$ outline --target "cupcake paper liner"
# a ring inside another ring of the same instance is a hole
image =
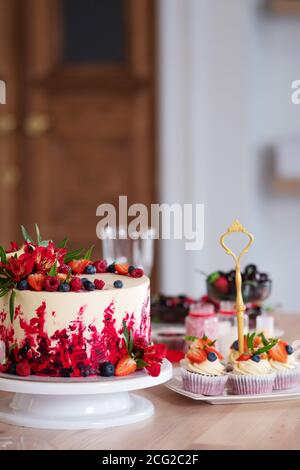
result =
[[[273,389],[276,390],[284,390],[289,389],[295,387],[300,384],[300,367],[297,367],[299,368],[286,370],[276,372],[276,377],[274,383]]]
[[[191,372],[185,369],[181,369],[183,388],[187,391],[197,394],[200,394],[209,396],[216,395],[222,395],[228,378],[228,375],[214,376],[202,375],[198,373]]]
[[[242,375],[231,373],[229,375],[228,384],[231,390],[232,394],[240,395],[244,394],[247,395],[262,394],[271,393],[272,391],[276,375],[275,373],[272,373],[264,375]]]

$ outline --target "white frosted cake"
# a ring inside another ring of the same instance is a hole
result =
[[[6,254],[1,248],[0,286],[1,290],[0,305],[0,341],[5,344],[6,357],[1,366],[2,372],[21,375],[75,376],[104,375],[126,375],[133,372],[138,368],[145,367],[156,376],[158,371],[157,367],[161,361],[164,354],[162,348],[159,352],[156,346],[150,344],[150,282],[141,269],[126,265],[111,264],[109,267],[104,260],[93,262],[85,258],[73,260],[65,248],[55,248],[52,243],[45,247],[33,244],[29,239],[21,251]]]

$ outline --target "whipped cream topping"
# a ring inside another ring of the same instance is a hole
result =
[[[260,360],[260,362],[255,362],[250,359],[246,361],[236,361],[233,369],[233,373],[243,375],[264,375],[268,374],[272,372],[272,369],[270,365],[268,360]]]
[[[237,361],[237,359],[240,355],[241,354],[237,351],[233,349],[230,349],[230,354],[229,352],[228,360],[231,364],[235,364]]]
[[[204,361],[200,363],[194,363],[190,362],[187,358],[185,358],[180,363],[182,367],[189,371],[197,373],[202,375],[217,376],[223,375],[225,372],[225,368],[218,358],[217,360],[216,360],[212,362],[207,360]]]
[[[269,359],[270,367],[271,365],[272,369],[278,370],[297,369],[295,368],[299,367],[299,363],[296,358],[294,353],[292,354],[287,356],[287,361],[283,363],[284,362],[274,361],[273,359]]]

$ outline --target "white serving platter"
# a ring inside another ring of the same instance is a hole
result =
[[[179,394],[195,400],[215,405],[216,404],[243,404],[247,403],[270,402],[294,400],[300,400],[300,386],[289,390],[279,391],[274,391],[270,394],[252,395],[236,395],[230,394],[229,390],[225,390],[224,394],[219,396],[206,396],[189,392],[183,389],[181,376],[180,375],[180,369],[174,370],[174,374],[172,379],[165,383],[165,386],[171,390]]]

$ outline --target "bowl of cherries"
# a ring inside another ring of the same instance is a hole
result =
[[[267,274],[258,270],[256,264],[248,264],[242,273],[242,294],[245,303],[254,303],[263,301],[268,298],[271,292],[272,281]],[[207,277],[206,282],[208,295],[212,300],[223,301],[235,301],[236,295],[235,270],[227,272],[219,271],[214,272]]]

